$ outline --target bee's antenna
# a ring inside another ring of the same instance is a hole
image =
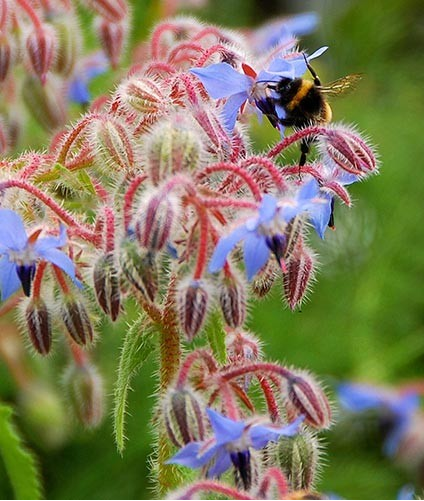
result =
[[[321,82],[320,79],[315,71],[310,64],[304,52],[302,52],[306,65],[314,80],[314,84],[318,86],[321,86]]]

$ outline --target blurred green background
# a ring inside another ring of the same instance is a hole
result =
[[[355,208],[337,207],[335,232],[328,232],[324,242],[313,240],[310,244],[319,251],[322,266],[309,300],[300,311],[293,313],[282,306],[280,286],[275,286],[272,295],[252,308],[250,327],[263,338],[266,352],[273,358],[312,371],[324,380],[331,391],[337,381],[349,379],[392,384],[424,377],[424,305],[423,297],[424,263],[424,169],[422,165],[424,153],[424,6],[422,0],[294,1],[213,0],[195,15],[231,27],[254,26],[271,16],[314,10],[320,14],[321,22],[317,31],[300,42],[311,51],[324,44],[331,48],[315,65],[324,83],[354,71],[365,75],[355,92],[333,102],[334,120],[357,124],[378,148],[381,162],[381,174],[351,189]],[[67,408],[62,406],[59,374],[65,361],[60,349],[46,361],[31,360],[35,371],[43,372],[58,401],[48,393],[44,401],[40,390],[31,403],[21,401],[10,375],[0,361],[0,399],[17,403],[17,422],[30,446],[39,458],[47,499],[150,498],[147,459],[152,439],[149,426],[155,367],[149,362],[135,379],[130,399],[127,433],[129,440],[123,458],[117,454],[113,441],[111,420],[108,415],[100,429],[88,432],[77,426],[68,429],[62,425]],[[361,440],[350,441],[336,428],[325,436],[328,450],[318,489],[347,498],[366,499],[393,499],[401,485],[414,480],[409,472],[403,471],[382,455],[379,438],[365,434]],[[107,394],[111,395],[125,322],[116,326],[106,323],[94,357],[106,380]],[[134,42],[145,36],[152,23],[156,1],[134,1]],[[264,132],[254,127],[254,141],[259,148],[277,139],[273,131],[266,127]],[[12,495],[0,460],[0,498]],[[38,411],[38,426],[31,425],[24,417],[30,405],[33,413]]]

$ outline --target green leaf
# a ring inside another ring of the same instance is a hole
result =
[[[128,394],[132,377],[136,374],[148,357],[154,350],[155,346],[154,340],[155,332],[151,325],[148,325],[142,313],[139,318],[131,325],[126,334],[123,345],[119,362],[114,393],[114,429],[115,439],[118,451],[122,454],[125,446],[125,417],[127,405]]]
[[[225,341],[226,334],[223,325],[221,314],[215,309],[209,316],[206,328],[207,335],[209,344],[217,361],[224,365],[227,361],[227,357]]]
[[[12,421],[13,410],[8,406],[0,403],[0,455],[3,459],[8,476],[16,499],[41,499],[41,488],[40,477],[35,459],[31,453],[24,447],[22,439]]]

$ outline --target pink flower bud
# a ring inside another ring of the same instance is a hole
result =
[[[33,298],[27,306],[25,313],[26,323],[30,339],[33,346],[38,353],[42,355],[47,355],[50,350],[52,342],[52,335],[51,316],[46,304],[41,298]]]
[[[163,406],[163,413],[166,429],[169,437],[173,444],[180,447],[192,441],[199,441],[203,440],[205,435],[204,412],[205,406],[197,394],[190,389],[174,389],[169,392],[164,401]]]
[[[261,271],[255,277],[251,285],[252,291],[255,295],[260,298],[264,297],[268,294],[272,287],[274,283],[275,279],[279,272],[276,261],[274,259],[270,259]]]
[[[126,0],[89,0],[90,5],[98,14],[111,22],[116,22],[122,20],[128,13],[128,8]]]
[[[9,41],[7,37],[4,33],[0,33],[0,82],[3,82],[6,78],[9,72],[11,60],[11,49]]]
[[[126,28],[123,23],[111,22],[103,20],[98,27],[99,37],[107,57],[110,62],[112,68],[115,69],[118,67],[122,52],[123,52],[124,44],[126,37]]]
[[[305,422],[314,427],[321,429],[329,428],[331,424],[331,411],[329,403],[323,391],[314,379],[309,374],[303,373],[301,374],[293,374],[293,377],[287,380],[287,390],[286,408],[289,420],[303,414],[305,417]]]
[[[188,340],[192,341],[203,325],[207,314],[209,302],[209,294],[204,282],[200,280],[190,280],[190,281],[183,283],[179,288],[177,295],[177,305],[180,324],[183,331],[186,335]]]
[[[168,100],[165,95],[159,84],[152,79],[131,77],[119,85],[116,95],[119,101],[131,112],[135,110],[143,115],[150,114],[154,115],[160,113],[168,102]]]
[[[54,59],[56,48],[56,37],[52,28],[47,25],[42,25],[29,34],[27,38],[26,45],[27,51],[31,65],[35,73],[40,79],[41,83],[45,85],[47,73],[51,67]]]
[[[4,30],[5,29],[8,17],[8,0],[0,0],[0,30]]]
[[[93,272],[94,285],[97,301],[104,312],[111,317],[112,321],[116,320],[120,311],[120,292],[118,272],[113,253],[107,253],[100,257],[95,264]]]
[[[221,308],[226,324],[231,327],[235,328],[243,325],[246,315],[246,295],[244,283],[233,276],[229,277],[226,277],[221,284],[219,290],[219,300]]]
[[[287,271],[283,274],[283,282],[284,296],[290,309],[294,310],[296,307],[300,306],[307,292],[314,275],[314,255],[309,249],[303,246],[299,246],[286,264]]]
[[[58,40],[57,52],[53,67],[54,72],[67,77],[73,72],[75,65],[80,54],[81,34],[77,23],[72,19],[67,19],[62,18],[58,19],[54,19],[52,23],[57,34]]]
[[[72,296],[65,297],[65,299],[61,307],[61,313],[63,321],[69,334],[76,343],[80,345],[85,345],[91,343],[94,337],[92,324],[87,310],[84,304],[83,299]]]

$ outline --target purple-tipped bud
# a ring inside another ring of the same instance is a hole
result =
[[[4,33],[0,33],[0,82],[3,82],[6,78],[9,72],[10,65],[11,61],[11,49],[9,41],[7,37]]]
[[[47,355],[50,350],[52,342],[52,333],[51,316],[46,304],[41,298],[33,298],[27,306],[25,313],[26,324],[30,339],[33,346],[38,353],[42,355]]]
[[[93,327],[89,315],[82,299],[73,296],[69,296],[65,298],[61,308],[61,313],[63,321],[69,334],[76,343],[80,345],[85,345],[91,343],[93,340]]]
[[[64,125],[67,118],[63,92],[52,83],[52,78],[43,86],[39,79],[32,76],[28,76],[23,83],[22,89],[23,99],[27,108],[37,121],[48,131],[54,130]]]
[[[111,22],[104,20],[99,24],[98,29],[99,36],[104,50],[112,68],[117,69],[123,50],[126,33],[125,24],[118,22]]]
[[[55,59],[53,65],[53,71],[67,78],[73,71],[80,52],[80,39],[81,35],[77,23],[73,22],[73,19],[54,19],[53,24],[58,37],[58,44]]]
[[[37,76],[39,77],[42,84],[44,85],[46,81],[47,73],[50,69],[53,63],[56,49],[56,35],[52,28],[48,25],[42,25],[29,34],[26,41],[26,45],[27,51],[32,68]]]
[[[360,176],[364,176],[374,171],[377,166],[376,158],[371,148],[367,145],[365,141],[356,134],[347,129],[341,128],[328,128],[323,136],[323,142],[322,147],[324,151],[329,157],[333,161],[342,169],[350,173]]]
[[[246,317],[246,293],[244,283],[233,276],[225,278],[220,286],[219,293],[219,300],[221,308],[226,324],[230,327],[235,328],[243,325]]]
[[[175,222],[178,208],[175,200],[171,197],[160,192],[152,195],[141,208],[136,216],[135,227],[136,235],[141,245],[154,252],[162,250],[169,240],[173,226]]]
[[[300,415],[305,415],[305,422],[314,427],[320,429],[330,428],[331,422],[331,410],[328,400],[323,391],[315,380],[309,374],[303,373],[301,374],[295,374],[287,380],[287,385],[286,408],[289,419],[290,420]]]
[[[93,274],[95,291],[97,300],[100,306],[105,313],[111,317],[112,321],[116,320],[120,311],[120,292],[118,272],[113,253],[108,253],[101,256],[97,261],[94,266]]]
[[[122,270],[127,279],[137,290],[141,292],[145,299],[152,302],[154,301],[158,290],[158,272],[154,254],[148,249],[141,248],[138,242],[133,237],[128,237],[123,241],[120,256],[120,262]]]
[[[69,369],[65,375],[65,387],[68,391],[73,410],[81,423],[88,427],[96,427],[101,423],[104,413],[104,392],[102,379],[95,367],[88,363],[83,365],[74,365]]]
[[[319,456],[319,442],[315,435],[308,430],[304,430],[292,437],[281,436],[278,441],[276,452],[277,463],[286,476],[290,484],[290,491],[309,490],[313,488],[313,484],[316,476]]]
[[[284,296],[289,306],[292,310],[301,305],[303,299],[308,291],[311,281],[314,276],[314,257],[312,252],[307,248],[302,246],[299,250],[299,247],[292,256],[286,265],[286,271],[283,276],[283,282]]]
[[[131,111],[135,110],[145,115],[152,115],[160,113],[167,101],[165,96],[158,83],[152,79],[131,77],[119,85],[117,92],[120,102]]]
[[[175,446],[181,447],[192,441],[202,441],[205,435],[204,412],[205,406],[197,394],[193,391],[189,389],[174,389],[169,392],[164,401],[163,408],[163,414],[166,428],[169,438]]]
[[[122,20],[128,13],[128,6],[126,0],[89,0],[90,6],[101,16],[111,22],[116,22]]]
[[[199,280],[190,280],[179,287],[177,298],[177,302],[179,319],[182,330],[186,335],[188,340],[191,341],[201,329],[205,321],[209,303],[209,294],[203,281]]]

